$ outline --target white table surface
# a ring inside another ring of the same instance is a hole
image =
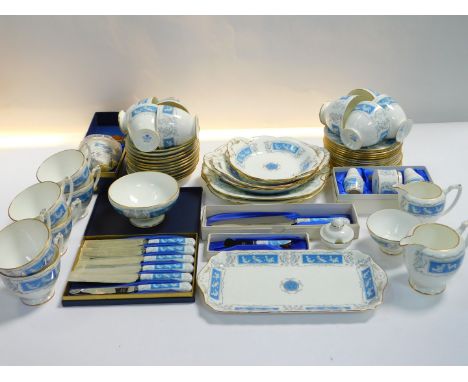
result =
[[[0,364],[92,365],[97,364],[121,365],[194,364],[261,364],[274,365],[297,364],[468,364],[468,265],[462,266],[442,295],[424,296],[413,291],[408,285],[406,271],[401,258],[383,255],[369,236],[365,224],[365,217],[360,217],[360,238],[351,246],[371,255],[389,276],[389,284],[384,294],[384,303],[374,311],[361,313],[333,314],[242,315],[216,313],[206,306],[198,291],[196,303],[62,308],[60,297],[88,219],[81,220],[74,228],[67,253],[63,258],[61,275],[56,287],[56,295],[51,301],[41,307],[27,307],[0,285]],[[443,186],[461,182],[466,190],[457,207],[439,221],[455,227],[468,217],[468,184],[466,168],[468,147],[468,123],[416,125],[404,146],[404,165],[426,165],[435,182]],[[7,209],[12,198],[23,189],[34,182],[36,167],[49,155],[66,147],[56,146],[24,149],[5,149],[0,152],[3,174],[0,205],[0,223],[2,227],[9,223]],[[196,171],[184,185],[201,185],[200,165]],[[226,204],[205,190],[204,203]],[[220,141],[202,142],[202,151],[206,152],[220,145]],[[329,193],[322,193],[314,202],[332,201]],[[307,137],[305,141],[322,145],[321,137]]]

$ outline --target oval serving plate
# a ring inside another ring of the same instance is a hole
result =
[[[207,305],[217,311],[243,313],[286,313],[353,312],[374,309],[382,303],[384,290],[387,284],[387,275],[368,255],[356,250],[329,251],[325,250],[313,250],[299,251],[237,251],[221,252],[211,258],[198,275],[197,283],[203,294]]]
[[[291,183],[305,177],[309,176],[315,172],[320,164],[319,158],[317,152],[312,148],[299,141],[286,137],[280,138],[265,136],[260,136],[248,140],[241,138],[231,139],[227,144],[227,150],[226,155],[230,164],[242,177],[262,183],[271,184]]]

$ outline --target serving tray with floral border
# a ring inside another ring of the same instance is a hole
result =
[[[386,273],[374,262],[370,256],[356,250],[327,251],[323,250],[304,250],[286,251],[241,251],[221,252],[211,258],[209,262],[198,275],[198,284],[205,298],[206,304],[215,310],[223,312],[250,313],[254,312],[273,313],[304,312],[308,313],[327,312],[345,312],[362,311],[375,308],[382,303],[383,293],[387,283]]]

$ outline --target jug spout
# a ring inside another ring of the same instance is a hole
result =
[[[400,246],[405,247],[407,247],[415,249],[419,249],[421,250],[425,248],[425,245],[422,244],[415,241],[415,239],[413,235],[409,236],[407,236],[400,240]]]
[[[408,192],[405,187],[406,185],[404,184],[398,183],[392,186],[400,195],[400,193],[403,194],[409,193]]]

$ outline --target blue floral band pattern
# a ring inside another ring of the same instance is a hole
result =
[[[333,254],[315,254],[313,255],[302,255],[302,263],[305,264],[343,264],[343,255]]]
[[[371,267],[368,267],[361,270],[362,279],[364,286],[365,296],[367,300],[371,300],[375,298],[376,294],[376,289],[374,283]]]
[[[422,215],[429,216],[441,214],[443,210],[445,205],[445,200],[444,202],[436,204],[431,206],[425,205],[420,205],[412,203],[404,203],[402,206],[406,211],[412,214],[417,215]]]
[[[449,273],[454,272],[460,267],[463,261],[464,256],[461,256],[461,257],[453,261],[447,262],[442,262],[433,260],[429,261],[429,263],[428,272],[434,274],[445,274]]]
[[[272,255],[263,255],[259,254],[257,255],[242,255],[238,256],[238,264],[278,264],[279,260],[279,259],[278,255],[270,254]]]
[[[220,295],[221,279],[221,271],[215,268],[212,271],[211,277],[210,290],[210,297],[215,300],[219,300]]]

